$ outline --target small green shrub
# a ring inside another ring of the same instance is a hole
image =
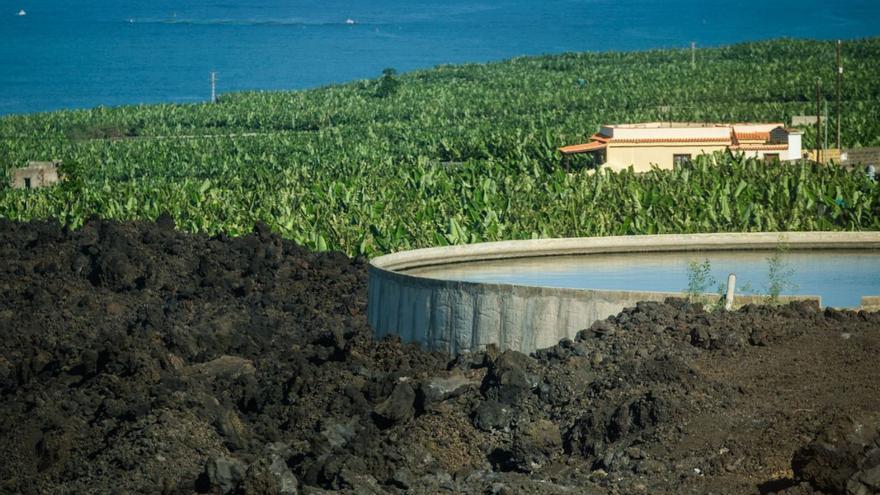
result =
[[[711,262],[706,258],[702,263],[695,260],[688,261],[688,285],[686,292],[689,300],[693,301],[697,301],[701,299],[711,286],[715,285],[717,282],[711,274]]]
[[[384,98],[390,96],[396,93],[401,82],[395,77],[397,73],[396,69],[392,68],[387,68],[382,71],[383,74],[379,80],[375,93],[375,97]]]
[[[785,291],[790,290],[797,290],[798,286],[791,281],[794,274],[794,270],[789,263],[784,260],[784,256],[788,249],[785,244],[779,243],[772,257],[767,257],[768,269],[767,302],[771,304],[778,304],[780,295]]]

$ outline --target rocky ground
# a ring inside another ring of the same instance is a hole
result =
[[[50,223],[0,223],[0,493],[358,493],[839,493],[880,493],[880,314],[831,310],[805,303],[710,313],[681,301],[641,304],[532,356],[494,350],[455,359],[392,340],[373,342],[366,321],[366,264],[339,254],[310,253],[258,227],[254,234],[236,239],[181,234],[166,216],[154,224],[92,221],[73,233]]]

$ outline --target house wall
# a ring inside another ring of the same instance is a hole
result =
[[[689,154],[694,158],[701,154],[724,150],[728,147],[723,144],[674,145],[653,144],[649,146],[642,145],[640,146],[612,145],[607,148],[607,161],[604,166],[615,171],[622,170],[632,166],[635,172],[645,172],[650,170],[652,163],[664,169],[673,169],[673,154]]]
[[[802,158],[802,134],[790,134],[787,139],[788,149],[786,154],[783,160],[798,160]]]
[[[742,153],[746,158],[750,158],[765,159],[766,155],[778,155],[778,159],[781,161],[789,160],[786,157],[788,152],[785,150],[745,150],[743,151],[738,151],[738,153]],[[796,158],[800,160],[800,157]]]
[[[25,179],[30,178],[30,188],[36,188],[48,186],[58,182],[58,173],[56,168],[32,167],[26,168],[11,169],[10,173],[10,180],[12,188],[25,188],[26,183]]]
[[[840,158],[842,164],[849,165],[874,165],[875,167],[880,166],[880,147],[874,147],[870,148],[858,148],[844,149]]]
[[[809,160],[825,164],[836,163],[841,163],[841,149],[821,149],[819,152],[819,156],[817,157],[815,150],[806,150],[804,157]]]

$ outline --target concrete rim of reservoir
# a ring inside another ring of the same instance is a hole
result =
[[[494,242],[412,250],[381,256],[370,261],[369,272],[368,319],[377,339],[393,333],[408,342],[418,342],[427,348],[457,354],[482,350],[489,344],[496,344],[501,348],[529,352],[554,345],[561,339],[572,338],[578,331],[641,301],[660,301],[682,293],[627,290],[578,289],[449,280],[407,274],[406,271],[446,265],[508,259],[600,254],[773,250],[781,244],[789,250],[880,250],[880,232],[774,232],[770,233],[729,233],[623,236],[583,238],[561,238]],[[878,302],[876,296],[862,297],[862,307],[874,306]],[[758,297],[737,295],[736,304],[756,302]],[[819,300],[818,296],[783,296],[781,300],[806,299]]]

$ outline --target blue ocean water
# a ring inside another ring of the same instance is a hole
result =
[[[785,36],[830,39],[880,35],[880,3],[876,0],[777,0],[773,2],[692,0],[661,1],[647,0],[358,0],[243,0],[137,1],[99,0],[0,0],[0,114],[135,103],[203,101],[209,97],[209,73],[217,70],[219,91],[296,89],[377,76],[385,66],[404,71],[443,63],[484,62],[520,55],[595,50],[623,50],[687,46],[692,41],[705,46]]]

